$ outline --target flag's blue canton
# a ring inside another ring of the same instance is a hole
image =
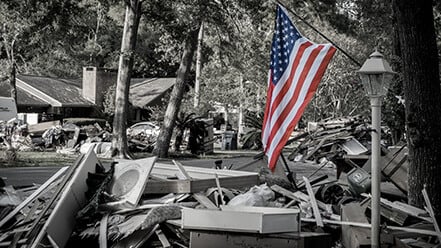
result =
[[[285,12],[282,8],[278,7],[277,12],[277,16],[273,38],[272,44],[271,57],[271,63],[270,68],[272,72],[272,83],[277,84],[280,78],[288,66],[289,62],[289,56],[294,46],[295,41],[301,37],[298,31],[293,25],[291,21]]]

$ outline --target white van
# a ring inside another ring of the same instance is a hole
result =
[[[16,104],[14,99],[10,97],[0,97],[0,121],[4,121],[6,122],[12,119],[13,118],[17,118],[17,109]]]

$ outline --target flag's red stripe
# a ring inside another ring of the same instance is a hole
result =
[[[271,80],[269,85],[266,104],[264,119],[263,124],[264,131],[262,133],[262,138],[264,137],[264,133],[271,132],[265,128],[268,121],[271,121],[274,111],[281,101],[292,83],[292,80],[287,79],[287,83],[279,82],[280,84],[284,84],[282,89],[278,95],[273,101],[272,94],[273,91],[276,86],[274,84],[272,80],[272,71],[269,79]],[[312,45],[308,40],[299,46],[299,50],[294,59],[294,61],[291,67],[294,66],[294,69],[296,69],[303,54],[306,48]],[[268,147],[269,146],[265,146],[265,153]],[[291,74],[289,78],[292,78],[292,70]],[[267,144],[269,142],[264,142]]]
[[[314,77],[311,85],[309,89],[308,88],[308,93],[305,99],[294,118],[289,125],[287,129],[292,131],[294,127],[299,120],[304,110],[308,104],[311,100],[319,84],[322,77],[326,70],[327,66],[330,61],[336,50],[334,47],[330,47],[329,50],[323,59]],[[286,142],[291,134],[291,132],[285,132],[282,138],[276,147],[273,152],[273,156],[269,160],[269,169],[274,170],[276,163],[281,151],[285,145]]]
[[[305,80],[310,70],[320,51],[323,47],[323,45],[320,45],[311,52],[306,62],[297,82],[295,90],[293,94],[288,103],[284,103],[283,111],[277,116],[272,116],[277,118],[274,124],[271,129],[271,132],[269,136],[268,144],[271,144],[273,139],[275,135],[278,131],[283,122],[292,110],[293,106],[299,101],[299,95],[301,91],[304,86]],[[293,68],[287,82],[292,82],[293,78],[297,71]]]
[[[271,107],[268,116],[270,116],[269,120],[270,122],[273,118],[277,118],[277,114],[276,116],[274,116],[274,112],[281,102],[286,93],[293,83],[293,79],[298,66],[303,55],[306,49],[312,45],[313,45],[311,42],[307,41],[306,42],[300,45],[297,53],[294,58],[294,62],[288,66],[292,68],[291,69],[289,77],[287,78],[285,82],[280,82],[278,83],[283,84],[283,89],[279,91],[279,93],[273,101],[272,99],[272,95],[271,93],[271,98],[267,97],[267,105],[266,110],[268,110],[268,105],[272,106]],[[265,148],[265,152],[267,151],[272,139],[271,134],[266,136],[268,137]],[[266,130],[263,132],[270,132],[274,130],[274,126],[270,126],[269,129],[271,130]],[[269,98],[270,99],[270,103],[268,104],[268,103]],[[266,125],[262,126],[266,128]],[[266,122],[263,123],[266,124]]]
[[[274,117],[273,115],[275,110],[280,103],[284,96],[287,92],[292,83],[293,74],[293,70],[291,70],[289,78],[284,82],[278,82],[283,85],[283,89],[278,92],[280,92],[273,101],[272,95],[275,87],[276,87],[272,79],[272,72],[270,72],[270,83],[268,87],[267,99],[266,103],[265,112],[263,123],[263,131],[261,135],[263,140],[264,134],[270,132],[272,128],[270,125],[269,130],[265,128],[268,121],[272,122],[271,121]],[[294,72],[297,67],[302,56],[306,48],[314,44],[308,41],[306,41],[299,46],[298,52],[294,58],[294,61],[291,67],[294,67]],[[269,146],[264,146],[264,151],[266,152]],[[265,144],[270,144],[269,142],[265,142]]]
[[[314,45],[310,42],[308,41],[300,45],[298,52],[295,57],[292,65],[292,69],[288,78],[285,82],[279,82],[280,84],[284,84],[282,90],[280,90],[280,92],[272,102],[271,105],[271,117],[274,113],[274,112],[279,105],[282,100],[287,93],[293,82],[292,83],[295,72],[296,71],[300,61],[306,49],[312,45]]]
[[[271,115],[269,114],[269,110],[271,106],[272,93],[274,88],[274,84],[272,82],[272,72],[270,72],[270,82],[268,85],[267,97],[265,110],[264,114],[264,118],[262,126],[263,130],[261,134],[262,139],[262,141],[264,137],[264,133],[268,132],[269,131],[265,129],[267,122],[271,120],[270,119]],[[265,146],[265,153],[268,146]],[[265,143],[267,144],[266,141]]]

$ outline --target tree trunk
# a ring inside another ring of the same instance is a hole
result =
[[[113,124],[112,153],[111,151],[112,157],[127,158],[131,158],[128,151],[126,130],[127,128],[127,117],[128,109],[129,91],[132,67],[133,65],[133,55],[136,45],[137,30],[139,25],[141,10],[141,2],[138,0],[125,1],[128,5],[126,7],[125,21],[122,40],[117,80],[117,83],[115,95],[115,112]]]
[[[397,22],[401,52],[405,100],[407,135],[407,139],[409,150],[409,190],[408,195],[410,204],[422,207],[424,202],[421,192],[425,184],[434,209],[437,220],[441,222],[441,181],[439,177],[441,173],[441,106],[439,101],[441,97],[437,51],[432,6],[432,1],[426,0],[410,0],[406,1],[394,0],[393,6]]]
[[[183,55],[181,61],[177,74],[176,82],[171,93],[170,99],[165,113],[163,125],[159,134],[154,151],[155,154],[162,158],[167,157],[168,153],[169,145],[175,123],[180,107],[184,93],[185,93],[186,79],[190,71],[194,53],[196,49],[197,45],[198,29],[194,29],[189,32],[185,40]]]
[[[200,94],[200,84],[201,66],[202,52],[203,38],[203,34],[204,32],[203,27],[203,23],[201,23],[198,35],[197,47],[196,64],[196,69],[195,74],[196,72],[194,91],[195,89],[194,104],[194,108],[196,108],[199,106]]]
[[[10,68],[9,69],[9,73],[8,80],[10,88],[10,95],[14,100],[17,105],[17,98],[16,81],[16,66],[14,62],[11,62]]]

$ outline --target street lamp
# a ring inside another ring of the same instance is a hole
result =
[[[366,92],[370,99],[372,111],[372,121],[371,162],[371,174],[372,178],[371,189],[372,199],[371,204],[371,247],[380,247],[380,188],[381,178],[380,157],[381,117],[381,109],[382,97],[386,95],[389,84],[395,74],[387,61],[383,59],[383,55],[377,51],[376,51],[370,55],[369,59],[367,59],[358,72]]]

